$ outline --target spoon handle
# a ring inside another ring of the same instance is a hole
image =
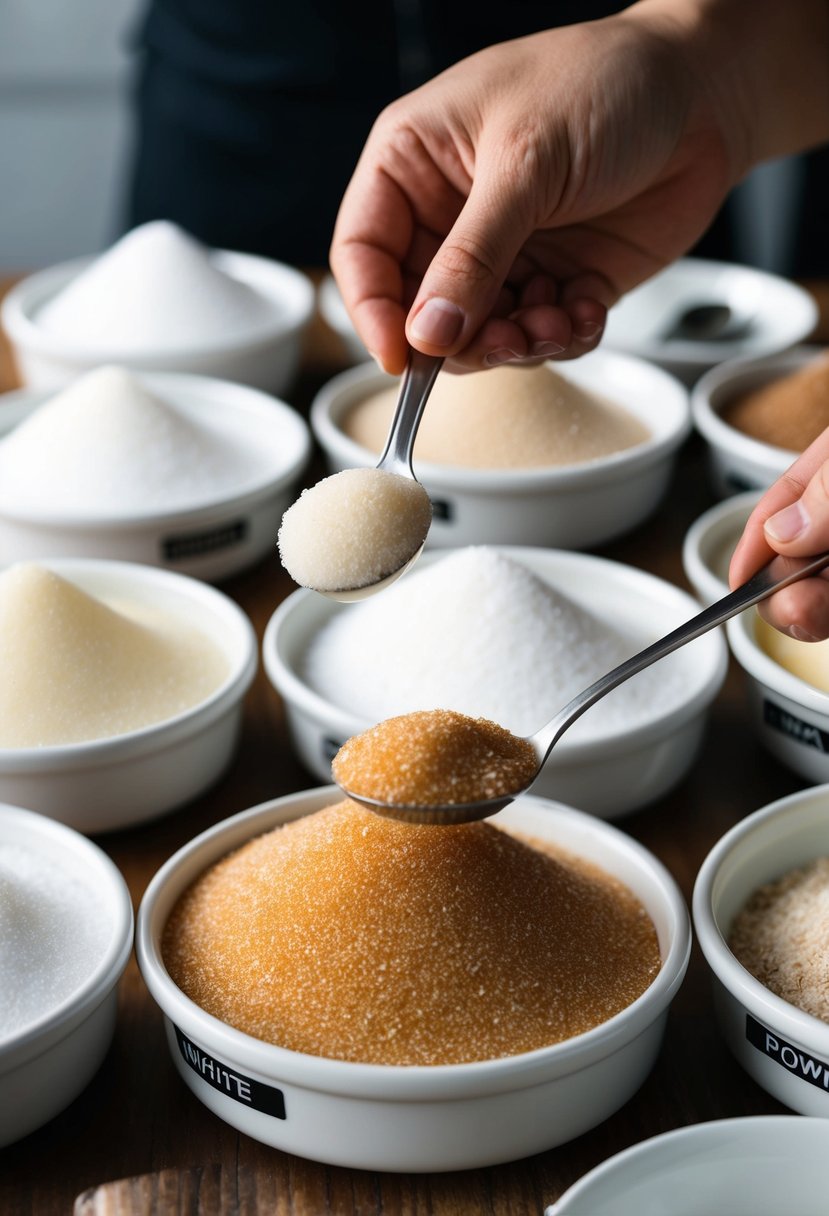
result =
[[[625,681],[665,656],[788,585],[819,572],[829,565],[829,552],[808,558],[794,558],[778,556],[754,574],[748,581],[643,650],[601,677],[569,702],[543,727],[531,737],[538,755],[545,760],[554,745],[567,728],[599,699]]]
[[[443,361],[442,357],[430,356],[410,347],[408,361],[395,411],[384,450],[377,465],[391,471],[400,470],[405,476],[413,476],[411,461],[413,445],[423,410]]]

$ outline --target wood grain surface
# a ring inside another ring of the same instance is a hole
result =
[[[50,1216],[120,1214],[276,1214],[283,1216],[512,1216],[540,1212],[582,1174],[615,1152],[654,1134],[697,1121],[783,1111],[736,1064],[721,1041],[714,1020],[706,965],[695,945],[686,979],[671,1009],[664,1044],[657,1065],[636,1096],[614,1116],[575,1141],[532,1158],[487,1169],[438,1175],[376,1174],[314,1163],[268,1148],[230,1128],[204,1108],[178,1078],[164,1042],[161,1017],[132,959],[121,983],[117,1033],[102,1067],[85,1092],[50,1124],[0,1152],[0,1213],[4,1216]],[[714,704],[702,751],[690,775],[671,795],[618,823],[665,862],[689,900],[697,871],[708,850],[729,827],[764,803],[802,787],[803,783],[761,749],[749,726],[743,674],[732,663],[725,686]],[[294,758],[286,732],[282,704],[261,670],[246,700],[241,746],[226,776],[209,794],[158,821],[96,838],[125,874],[136,908],[151,877],[170,854],[206,827],[261,801],[317,784]],[[679,549],[687,527],[712,501],[701,440],[692,437],[683,451],[670,497],[651,522],[597,553],[645,569],[686,588]],[[294,588],[274,556],[222,586],[247,612],[260,638],[276,605]],[[339,367],[342,353],[320,325],[311,336],[304,370],[289,400],[305,414],[315,390]],[[11,365],[0,360],[5,388],[13,385]],[[310,482],[323,472],[319,463],[308,472]]]

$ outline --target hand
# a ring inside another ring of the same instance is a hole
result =
[[[729,574],[730,584],[736,588],[777,553],[793,556],[813,556],[829,550],[829,429],[826,429],[762,497],[752,513],[732,558]],[[829,575],[824,571],[818,576],[802,580],[778,592],[759,605],[760,614],[774,627],[798,640],[817,641],[829,637]]]
[[[427,353],[449,355],[453,370],[475,370],[509,360],[576,357],[598,344],[608,307],[626,291],[687,250],[706,227],[743,166],[715,113],[716,89],[703,88],[691,57],[678,52],[669,6],[641,4],[609,20],[555,30],[492,47],[464,61],[386,109],[375,124],[340,208],[331,251],[331,264],[349,312],[364,343],[388,372],[402,372],[409,342]]]

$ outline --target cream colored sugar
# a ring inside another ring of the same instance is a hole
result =
[[[815,643],[799,641],[781,633],[768,624],[758,615],[755,623],[756,637],[759,646],[769,657],[800,679],[818,689],[829,692],[829,640]]]
[[[283,517],[278,539],[282,563],[296,583],[325,593],[369,586],[397,572],[415,555],[424,541],[431,522],[431,501],[418,481],[374,468],[347,469],[324,479],[302,493]]]
[[[532,368],[498,368],[467,375],[439,377],[426,406],[414,447],[414,460],[481,468],[510,468],[570,465],[592,460],[645,442],[651,434],[638,418],[610,400],[584,390],[547,365],[543,365]],[[344,433],[371,451],[381,452],[399,391],[394,387],[371,396],[351,407],[341,422]]]
[[[71,743],[114,736],[168,719],[206,699],[227,678],[227,657],[186,618],[129,602],[103,602],[52,571],[32,563],[9,567],[0,577],[0,747],[22,748]]]
[[[248,1034],[295,1051],[351,1061],[404,1065],[446,1064],[508,1056],[561,1041],[601,1023],[631,1003],[649,986],[661,966],[653,923],[635,897],[610,876],[538,842],[523,841],[487,823],[438,828],[401,824],[344,802],[260,836],[204,873],[178,901],[163,935],[162,954],[174,982],[203,1009]]]

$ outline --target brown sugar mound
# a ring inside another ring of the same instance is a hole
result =
[[[166,925],[162,946],[164,961],[175,983],[206,1012],[253,1036],[295,1051],[342,1060],[398,1065],[452,1064],[507,1056],[552,1044],[593,1028],[630,1004],[650,985],[661,965],[654,925],[633,893],[600,870],[538,842],[525,842],[487,823],[440,828],[401,824],[344,802],[259,836],[205,872],[182,896]]]
[[[536,774],[539,765],[532,744],[493,722],[447,710],[427,710],[391,718],[348,740],[336,755],[332,767],[335,780],[350,793],[390,804],[423,806],[454,805],[497,798],[523,791]]]
[[[723,410],[722,419],[729,425],[762,442],[797,453],[809,446],[829,425],[829,355],[824,355],[797,371],[774,381],[738,399]]]

